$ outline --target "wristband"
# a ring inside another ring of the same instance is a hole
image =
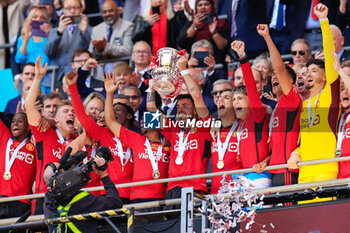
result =
[[[184,69],[186,70],[182,70],[180,73],[180,74],[182,77],[189,74],[188,69]]]
[[[62,33],[57,30],[57,36],[59,36],[59,37],[63,35],[63,33]]]

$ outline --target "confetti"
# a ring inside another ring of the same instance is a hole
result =
[[[206,232],[212,232],[223,233],[227,232],[231,229],[236,227],[238,223],[246,221],[245,229],[249,230],[255,222],[254,220],[256,216],[256,209],[260,209],[264,207],[262,201],[265,196],[262,194],[253,193],[252,189],[252,185],[247,182],[247,178],[243,176],[236,176],[236,179],[228,181],[227,180],[225,175],[221,182],[222,185],[217,194],[229,194],[230,198],[219,197],[215,196],[208,197],[206,201],[206,207],[210,223],[210,229],[206,229]],[[205,210],[204,206],[199,210]],[[270,224],[273,229],[274,227],[271,222]],[[241,228],[240,230],[236,232],[242,232]],[[262,227],[265,228],[266,224]],[[260,232],[266,232],[265,230]]]

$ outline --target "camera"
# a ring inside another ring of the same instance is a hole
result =
[[[59,203],[65,202],[75,196],[77,192],[91,180],[90,172],[93,170],[93,165],[99,170],[103,171],[107,169],[107,163],[114,160],[112,155],[108,148],[109,147],[104,146],[97,149],[96,156],[103,158],[107,162],[102,166],[99,167],[93,160],[91,160],[85,164],[81,163],[89,154],[85,151],[79,151],[72,155],[71,155],[72,148],[68,147],[65,153],[60,160],[60,164],[56,172],[49,181],[48,187],[52,193],[55,200]]]

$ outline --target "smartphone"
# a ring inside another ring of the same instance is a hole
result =
[[[194,52],[194,53],[193,57],[197,59],[198,60],[198,64],[197,67],[207,67],[207,66],[204,62],[205,57],[208,57],[209,56],[209,52],[205,51],[197,51],[199,52]]]
[[[47,36],[45,32],[41,30],[40,26],[44,24],[47,24],[47,22],[43,21],[34,21],[34,19],[31,23],[31,28],[32,26],[31,33],[32,31],[32,36],[44,37],[48,37]]]
[[[271,91],[272,93],[272,89],[271,85],[268,84],[264,86],[263,89],[263,93],[268,93],[269,95]]]
[[[71,24],[79,24],[81,22],[82,18],[82,16],[80,15],[74,15],[72,16],[65,16],[65,18],[70,18],[71,20]]]
[[[204,14],[204,18],[205,17],[203,21],[201,22],[209,23],[214,21],[214,15],[209,13],[205,13],[207,14]]]
[[[160,7],[158,6],[154,6],[156,7],[152,7],[152,14],[160,14]]]

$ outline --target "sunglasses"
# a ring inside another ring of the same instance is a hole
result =
[[[211,95],[214,96],[216,96],[218,93],[220,95],[224,92],[228,91],[232,91],[232,89],[222,89],[224,90],[215,91],[211,91]]]
[[[139,98],[139,96],[135,95],[130,96],[126,95],[127,99],[131,100],[129,99],[134,100],[140,99]]]
[[[304,56],[306,52],[304,51],[291,51],[291,54],[294,56],[298,54],[299,52],[299,55],[303,56],[303,54]]]

